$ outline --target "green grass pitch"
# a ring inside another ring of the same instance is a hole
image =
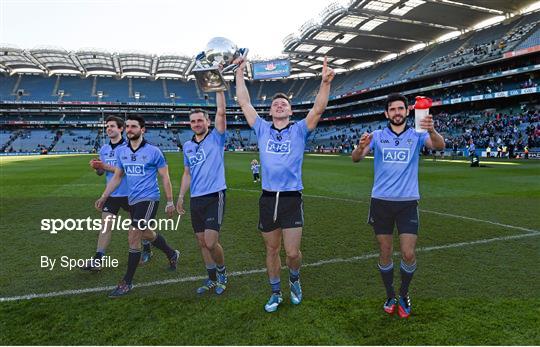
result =
[[[127,257],[127,233],[115,232],[107,254],[119,260],[120,267],[93,273],[57,268],[51,271],[40,268],[40,256],[86,258],[95,252],[96,231],[63,231],[55,235],[39,230],[42,218],[99,218],[93,204],[104,188],[104,178],[96,176],[88,167],[89,155],[72,156],[0,158],[1,263],[0,268],[0,344],[157,344],[356,345],[373,344],[410,345],[451,344],[540,345],[540,162],[506,161],[483,163],[486,167],[470,168],[467,163],[422,161],[420,166],[421,218],[417,272],[411,285],[413,313],[408,321],[386,316],[382,310],[384,291],[376,265],[376,244],[370,227],[366,224],[369,196],[373,179],[373,160],[352,164],[350,157],[306,155],[304,163],[305,225],[302,247],[305,266],[302,271],[305,302],[293,308],[285,291],[285,304],[274,314],[266,314],[262,308],[270,293],[264,268],[264,245],[257,228],[259,185],[252,182],[249,164],[255,153],[227,153],[225,157],[228,188],[224,225],[221,237],[230,278],[226,293],[220,297],[209,295],[198,297],[194,292],[205,272],[187,214],[178,230],[163,232],[168,241],[182,252],[181,261],[177,273],[166,272],[166,258],[158,250],[149,265],[138,268],[134,284],[140,284],[125,298],[110,300],[101,288],[115,285],[124,274]],[[179,189],[182,166],[181,153],[171,153],[167,155],[175,197]],[[56,292],[95,288],[86,293],[55,296]],[[12,298],[35,293],[53,296],[16,300]],[[281,273],[285,290],[287,272]],[[163,197],[158,214],[163,218]],[[396,268],[395,281],[399,286],[399,274]]]

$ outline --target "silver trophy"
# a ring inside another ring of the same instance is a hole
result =
[[[224,74],[228,72],[234,72],[239,65],[231,63],[238,57],[246,57],[249,50],[246,48],[238,48],[231,40],[221,37],[215,37],[210,40],[207,45],[205,50],[197,55],[188,69],[188,74],[193,72],[200,89],[206,92],[224,91],[227,90],[227,84],[224,78]]]

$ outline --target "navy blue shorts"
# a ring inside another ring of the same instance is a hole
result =
[[[419,226],[418,200],[406,201],[391,201],[372,198],[368,215],[368,222],[372,227],[376,235],[382,234],[393,235],[394,226],[397,226],[398,234],[408,233],[409,234],[417,234]]]
[[[130,213],[132,222],[131,226],[140,230],[147,230],[148,221],[156,218],[159,201],[141,201],[133,205],[130,205]]]
[[[118,215],[119,211],[121,208],[126,211],[129,212],[130,208],[128,202],[128,198],[129,197],[126,196],[122,197],[108,197],[102,209],[102,212],[105,212],[110,213],[114,215]]]
[[[195,233],[203,232],[206,230],[214,230],[219,232],[221,228],[225,206],[225,190],[197,197],[191,197],[190,202],[191,220],[193,229]]]
[[[259,200],[259,230],[263,232],[270,232],[276,229],[285,229],[303,227],[304,223],[304,217],[302,193],[299,191],[292,191],[280,192],[279,195],[275,192],[271,192],[263,190],[263,192]]]

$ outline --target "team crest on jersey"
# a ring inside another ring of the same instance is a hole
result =
[[[126,175],[131,176],[144,176],[145,174],[144,165],[142,164],[124,164],[124,171]]]
[[[266,151],[267,153],[280,154],[289,154],[291,149],[291,141],[289,140],[282,142],[277,142],[273,140],[269,139],[267,144]]]
[[[108,156],[110,157],[114,157],[115,155],[114,150],[110,151],[112,152],[109,152]]]
[[[392,163],[401,163],[405,164],[409,163],[410,159],[410,149],[406,148],[397,148],[399,149],[391,148],[383,148],[383,162]]]
[[[206,159],[206,155],[203,148],[201,148],[194,154],[196,155],[190,156],[188,158],[190,167],[198,165],[203,163]]]

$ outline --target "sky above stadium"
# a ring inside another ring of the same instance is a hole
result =
[[[71,51],[87,48],[103,49],[112,52],[134,51],[155,54],[173,53],[193,56],[204,48],[209,39],[216,36],[222,36],[230,39],[240,47],[250,48],[250,55],[269,58],[279,56],[283,48],[282,41],[288,34],[298,32],[301,25],[310,19],[319,19],[320,12],[333,1],[326,0],[275,0],[271,1],[241,0],[231,1],[136,0],[0,0],[0,45],[5,44],[25,49],[48,47],[62,48]]]

